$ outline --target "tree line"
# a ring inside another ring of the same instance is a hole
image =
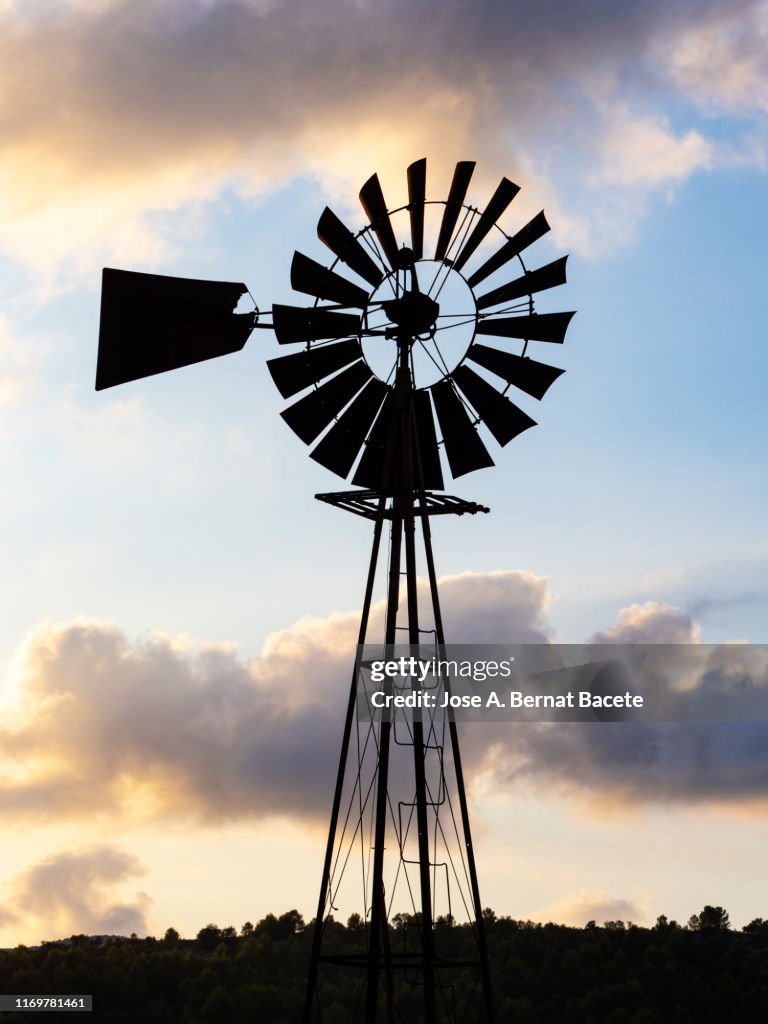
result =
[[[708,905],[682,925],[662,915],[650,929],[621,921],[590,922],[583,928],[516,920],[485,910],[492,982],[498,1024],[751,1024],[768,1018],[768,921],[758,917],[740,930],[732,929],[726,910]],[[194,939],[183,939],[173,927],[161,938],[74,935],[67,940],[0,952],[0,992],[19,994],[92,994],[96,1020],[110,1024],[129,1022],[196,1024],[293,1024],[300,1020],[313,923],[306,924],[296,909],[235,928],[207,924]],[[358,1019],[359,974],[329,967],[321,973],[320,995],[324,1024],[340,1024]],[[436,922],[436,941],[441,957],[470,960],[475,950],[471,928],[443,917]],[[345,924],[332,920],[326,924],[323,952],[347,953],[364,948],[365,923],[355,914]],[[452,1000],[479,1000],[476,973],[468,967],[451,975]],[[397,994],[412,1024],[418,1024],[420,1013],[418,988],[400,979]],[[399,914],[389,924],[392,947],[418,929],[418,915]],[[30,1013],[4,1013],[6,1024],[34,1019]],[[45,1020],[66,1019],[53,1011]]]

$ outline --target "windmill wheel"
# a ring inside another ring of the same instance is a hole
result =
[[[389,211],[376,174],[361,188],[360,199],[369,223],[354,235],[328,207],[319,218],[318,236],[336,257],[328,268],[297,251],[291,267],[291,287],[316,299],[312,307],[273,305],[273,327],[279,344],[303,346],[302,350],[267,361],[272,377],[284,398],[299,396],[281,415],[304,443],[315,445],[310,457],[358,487],[381,489],[385,446],[395,412],[394,385],[396,369],[406,348],[410,379],[415,455],[422,488],[443,489],[441,447],[453,478],[494,464],[482,433],[486,431],[502,446],[536,423],[506,395],[515,388],[539,400],[563,371],[529,356],[529,342],[562,343],[573,313],[536,313],[533,296],[565,282],[566,256],[529,272],[521,253],[550,229],[542,211],[510,237],[497,224],[520,188],[504,177],[482,212],[465,201],[475,162],[457,163],[447,200],[426,200],[426,159],[407,168],[409,204]],[[425,256],[425,213],[440,218],[433,255]],[[501,246],[481,261],[477,252],[492,232],[504,238]],[[483,282],[502,271],[507,275],[514,264],[514,277],[489,289]],[[411,245],[399,245],[395,228],[403,230]]]

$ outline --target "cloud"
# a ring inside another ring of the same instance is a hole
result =
[[[710,167],[714,159],[714,146],[693,128],[681,136],[674,134],[666,118],[658,115],[646,115],[633,118],[624,105],[620,104],[606,118],[605,138],[601,147],[600,165],[593,178],[596,184],[600,182],[639,187],[654,187],[674,184],[690,176],[693,171]]]
[[[668,601],[684,608],[693,619],[719,624],[728,621],[727,612],[741,610],[736,629],[739,635],[746,628],[759,641],[763,634],[763,624],[759,615],[749,613],[757,612],[768,603],[768,593],[765,588],[765,580],[768,573],[768,558],[759,550],[744,558],[713,561],[691,566],[677,566],[647,574],[640,582],[640,592],[646,594],[664,593]]]
[[[539,791],[555,791],[598,809],[607,807],[611,813],[643,804],[752,803],[768,800],[766,740],[768,736],[768,649],[735,643],[718,647],[700,647],[696,656],[678,647],[669,648],[670,679],[683,684],[671,698],[669,722],[541,723],[514,727],[514,736],[495,736],[485,755],[484,768],[495,785],[507,788],[521,786]],[[657,622],[656,642],[647,622],[638,630],[636,605],[622,617],[628,624],[623,636],[628,642],[678,644],[673,609],[666,609],[666,621]],[[608,631],[608,643],[621,638],[621,630]],[[606,634],[597,634],[598,642],[606,642]]]
[[[590,642],[598,644],[616,643],[621,644],[687,644],[699,642],[699,628],[689,613],[662,602],[647,601],[642,604],[633,604],[620,611],[615,625],[604,631],[600,631],[592,635]]]
[[[0,924],[14,925],[14,935],[28,935],[31,942],[56,939],[80,933],[117,935],[146,934],[152,930],[147,917],[152,901],[145,893],[137,892],[128,900],[114,892],[128,880],[144,874],[143,866],[131,855],[108,846],[96,846],[83,849],[58,853],[26,869],[7,884],[5,902]]]
[[[40,625],[27,637],[19,657],[13,702],[6,708],[0,732],[3,768],[0,778],[0,808],[8,819],[46,820],[97,815],[130,820],[173,818],[210,822],[279,815],[297,816],[303,820],[325,817],[340,738],[358,622],[357,612],[306,620],[268,637],[260,657],[246,664],[232,646],[210,645],[197,648],[191,642],[155,634],[133,643],[114,625],[91,621]],[[546,642],[544,614],[547,599],[546,582],[526,573],[499,572],[446,577],[440,584],[446,626],[466,641],[477,629],[480,639]],[[383,619],[383,604],[373,608],[372,621]]]
[[[545,923],[552,922],[582,928],[588,921],[594,921],[599,924],[609,921],[621,920],[626,923],[630,921],[640,925],[645,919],[645,912],[636,904],[625,899],[612,897],[605,892],[582,889],[552,903],[531,915],[531,919]]]
[[[693,122],[698,102],[726,101],[758,116],[763,98],[740,81],[757,82],[762,64],[746,52],[747,34],[738,35],[742,70],[735,81],[725,74],[735,50],[734,27],[741,17],[764,31],[765,5],[744,0],[723,7],[714,0],[618,5],[602,0],[526,5],[480,3],[335,0],[320,5],[298,0],[104,0],[100,2],[0,6],[0,81],[3,109],[0,215],[6,251],[32,266],[85,274],[105,259],[140,261],[145,268],[169,261],[186,233],[204,231],[209,201],[229,190],[258,201],[299,175],[319,182],[327,193],[348,199],[375,168],[402,202],[404,165],[428,152],[437,175],[434,194],[443,195],[454,159],[478,158],[483,189],[496,183],[500,172],[521,176],[537,203],[547,200],[563,240],[594,248],[624,238],[643,207],[620,197],[674,184],[716,160],[714,145],[693,124],[672,126],[664,109],[684,92],[694,107],[681,113]],[[702,94],[703,69],[709,52],[720,54],[723,87],[709,76],[709,93]]]
[[[669,67],[671,77],[680,90],[715,113],[748,112],[756,110],[768,111],[768,6],[764,1],[753,4],[722,7],[690,22],[682,32],[670,39],[659,39],[656,44],[660,59]]]
[[[27,638],[19,656],[14,687],[0,726],[0,810],[7,820],[44,821],[99,817],[106,821],[175,820],[206,824],[257,818],[292,817],[306,824],[325,820],[335,770],[358,623],[357,612],[305,620],[269,636],[259,657],[244,662],[233,645],[202,645],[156,633],[132,642],[114,625],[95,621],[40,624]],[[765,745],[768,714],[768,659],[759,648],[728,644],[719,648],[701,648],[695,667],[685,661],[686,681],[670,723],[490,723],[467,729],[461,746],[467,777],[502,792],[517,788],[564,793],[596,807],[653,803],[748,802],[768,798]],[[456,642],[549,642],[546,581],[527,573],[497,572],[489,574],[466,573],[441,580],[441,595],[448,636]],[[614,626],[593,636],[591,643],[656,643],[684,645],[694,642],[698,629],[687,613],[658,602],[623,608]],[[372,623],[382,623],[384,605],[372,609]],[[732,722],[748,707],[753,721]]]
[[[499,642],[542,643],[550,639],[551,631],[545,616],[550,601],[547,580],[528,572],[496,571],[484,574],[470,572],[443,578],[440,582],[440,599],[446,626],[446,635],[452,643],[494,644]]]
[[[768,605],[768,594],[750,591],[721,597],[703,597],[693,600],[688,607],[688,612],[697,618],[714,617],[721,612],[734,609],[753,608],[762,608]]]

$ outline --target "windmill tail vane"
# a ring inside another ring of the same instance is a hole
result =
[[[274,383],[288,404],[280,416],[310,449],[311,459],[353,485],[353,489],[315,495],[321,501],[374,523],[355,663],[349,689],[311,948],[303,1023],[323,1020],[323,1009],[339,985],[357,987],[357,1021],[494,1021],[488,952],[457,726],[449,704],[450,678],[440,676],[434,707],[417,706],[367,718],[357,711],[372,685],[367,665],[371,654],[441,657],[445,643],[430,525],[432,516],[488,513],[483,505],[445,493],[445,481],[493,465],[492,443],[504,446],[536,423],[525,407],[542,399],[563,370],[538,357],[540,346],[562,345],[573,312],[537,311],[538,296],[565,283],[566,256],[528,270],[523,254],[550,230],[543,211],[507,234],[500,226],[520,188],[504,177],[481,210],[466,203],[475,163],[458,162],[445,200],[426,198],[426,159],[407,167],[407,204],[389,210],[376,173],[359,191],[366,224],[354,233],[327,207],[320,216],[316,234],[332,256],[327,265],[296,251],[289,271],[292,288],[310,299],[310,305],[273,304],[269,323],[256,312],[236,312],[247,285],[104,269],[96,386],[98,390],[241,350],[254,328],[271,329],[282,351],[266,361]],[[383,636],[371,629],[370,616],[378,577],[385,581],[386,607]],[[333,931],[333,912],[359,913],[358,941],[349,929],[342,949]],[[388,679],[382,686],[388,695],[412,690],[418,683]]]

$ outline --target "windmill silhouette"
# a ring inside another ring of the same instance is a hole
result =
[[[542,211],[509,236],[497,224],[520,189],[504,177],[482,211],[465,202],[475,163],[458,162],[446,200],[426,199],[426,159],[407,169],[408,204],[389,210],[375,173],[359,194],[368,223],[355,234],[327,207],[320,216],[317,235],[335,257],[328,267],[296,251],[291,268],[291,287],[315,300],[312,306],[273,305],[269,324],[259,314],[234,312],[247,286],[104,269],[96,388],[101,389],[242,349],[254,327],[272,329],[279,344],[299,348],[266,363],[283,398],[292,400],[281,416],[311,449],[310,458],[353,484],[354,489],[315,495],[318,499],[373,522],[373,540],[358,638],[359,648],[371,643],[371,611],[385,525],[388,541],[382,658],[391,660],[406,642],[408,651],[444,655],[445,641],[430,528],[431,516],[487,512],[484,506],[444,493],[444,471],[456,478],[493,464],[485,432],[502,446],[536,423],[507,396],[511,388],[539,400],[563,371],[529,356],[530,343],[562,344],[572,313],[538,313],[533,296],[564,283],[566,257],[528,271],[522,253],[550,229]],[[494,1020],[487,947],[457,728],[451,708],[439,708],[451,686],[449,675],[438,674],[431,705],[365,717],[358,709],[373,688],[366,660],[357,656],[349,691],[314,929],[303,1021],[323,1020],[323,1001],[341,976],[355,978],[360,1018],[371,1024],[380,1020]],[[361,908],[360,949],[336,948],[331,918],[353,873]],[[476,953],[470,959],[451,955],[450,931],[460,909],[473,935]],[[419,692],[422,685],[412,679],[389,677],[382,687],[387,695]],[[518,268],[510,279],[484,290],[487,278],[509,274],[510,264]],[[432,255],[425,257],[429,229],[437,236]],[[420,563],[427,576],[424,591],[417,584]],[[351,870],[352,852],[360,849],[359,869]],[[398,245],[398,232],[411,245]]]

